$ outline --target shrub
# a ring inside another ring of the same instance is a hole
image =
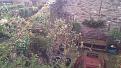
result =
[[[22,41],[17,40],[15,45],[16,45],[17,52],[24,55],[26,54],[29,46],[30,41],[29,36],[25,36],[23,40],[22,38]]]
[[[46,50],[49,46],[49,40],[45,38],[41,37],[32,37],[34,38],[30,38],[30,49],[35,53],[36,53],[41,49],[45,49]]]
[[[1,24],[0,27],[0,32],[3,32],[4,28]]]
[[[75,31],[76,33],[80,33],[80,29],[81,29],[80,23],[73,23],[73,26],[72,31]]]
[[[119,31],[117,30],[119,29],[114,29],[109,33],[112,38],[116,39],[121,40],[121,32]]]
[[[97,28],[104,27],[105,25],[105,21],[101,20],[97,20],[97,21],[93,19],[89,20],[85,20],[82,24],[88,26],[88,27]]]
[[[32,16],[33,13],[31,12],[33,11],[28,8],[21,8],[19,11],[21,17],[25,18],[28,17]]]

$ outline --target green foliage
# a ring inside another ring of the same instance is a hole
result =
[[[32,60],[30,60],[30,64],[29,68],[50,68],[50,66],[49,65],[41,64],[38,63],[38,58],[36,58],[36,55],[33,55],[32,58]]]
[[[92,19],[90,20],[86,20],[81,24],[88,26],[88,27],[97,28],[104,27],[105,25],[105,21],[101,20],[94,21],[96,20]]]
[[[12,11],[10,8],[10,5],[2,5],[4,6],[0,6],[1,18],[9,20],[11,18],[12,18],[11,10]]]
[[[36,38],[31,38],[31,43],[33,43],[33,45],[31,46],[37,46],[39,48],[45,48],[45,49],[49,47],[48,42],[49,44],[49,40],[47,38],[41,37],[34,37]],[[34,45],[34,44],[35,44],[36,45]]]
[[[108,59],[110,59],[105,61],[106,63],[106,68],[119,68],[117,60],[120,60],[116,58],[118,57],[114,55],[109,55]]]
[[[6,33],[4,25],[0,25],[0,43],[5,41],[9,39],[10,39],[10,38],[9,34]]]
[[[28,35],[25,36],[25,34],[24,35],[22,34],[22,36],[23,37],[17,37],[18,35],[17,31],[19,28],[18,26],[22,27],[20,26],[22,25],[17,25],[16,21],[17,22],[21,22],[20,23],[22,22],[20,20],[16,20],[16,18],[15,18],[13,19],[11,20],[13,21],[9,21],[14,23],[10,23],[4,24],[4,26],[1,25],[0,27],[0,31],[1,35],[5,34],[6,36],[8,32],[9,35],[9,31],[11,35],[12,33],[12,39],[9,40],[11,41],[3,42],[5,44],[0,44],[0,68],[50,68],[50,66],[42,64],[39,64],[38,59],[38,58],[35,54],[31,56],[28,59],[28,53],[30,53],[28,48],[31,46],[29,46],[30,44],[30,39]],[[3,6],[1,10],[0,10],[2,14],[1,15],[1,19],[3,18],[4,20],[4,18],[8,20],[9,19],[11,19],[12,15],[12,11],[15,11],[20,9],[20,14],[24,17],[32,16],[30,15],[34,13],[32,12],[37,10],[29,9],[27,6],[26,8],[22,6],[4,6],[4,8]],[[37,42],[40,48],[41,48],[41,47],[45,49],[48,48],[49,43],[49,39],[44,37],[38,37],[38,39],[34,39],[36,40],[33,42]],[[21,54],[19,56],[18,54],[18,50]],[[15,57],[13,57],[14,55],[13,56],[14,52],[16,54]],[[27,54],[27,56],[25,55],[23,54]],[[27,32],[25,31],[26,34]],[[21,30],[19,31],[21,32]],[[25,32],[22,32],[23,33]],[[40,41],[37,41],[38,40]],[[30,63],[27,63],[28,62]]]
[[[29,47],[29,43],[30,41],[29,36],[25,36],[23,40],[22,38],[21,42],[20,40],[16,41],[16,48],[21,54],[25,54],[27,51]]]
[[[3,13],[3,18],[9,20],[12,18],[12,14],[8,13],[4,14]]]
[[[73,23],[73,26],[72,31],[75,31],[76,33],[80,33],[80,29],[81,29],[80,23]]]
[[[0,44],[0,67],[2,68],[6,68],[6,67],[9,62],[9,55],[12,49],[11,50],[11,46],[4,44]]]
[[[25,8],[25,6],[23,5],[15,5],[9,4],[11,5],[4,5],[0,6],[1,18],[8,19],[8,20],[13,17],[14,11],[20,11],[20,16],[25,17],[31,16],[32,12],[33,11],[28,9],[30,8]]]
[[[0,60],[0,67],[3,68],[51,68],[51,67],[47,65],[41,64],[38,63],[38,57],[37,59],[35,55],[33,55],[31,59],[26,59],[26,57],[24,56],[20,56],[15,58],[15,60],[10,61],[9,58],[5,57],[2,57],[1,61],[2,60],[1,62]]]
[[[37,12],[37,8],[36,10],[33,8],[25,7],[27,8],[20,8],[19,10],[20,16],[24,18],[32,16],[33,14]]]
[[[48,23],[49,17],[49,15],[45,14],[47,15],[41,14],[43,15],[38,15],[37,17],[33,18],[33,22],[45,24]]]
[[[119,31],[117,30],[119,29],[113,29],[110,33],[111,36],[115,39],[121,40],[121,32]]]
[[[50,66],[42,64],[39,64],[38,61],[37,55],[32,54],[32,57],[29,59],[23,55],[19,56],[17,56],[13,59],[15,60],[11,59],[10,55],[12,52],[12,46],[8,45],[7,46],[5,42],[4,44],[0,44],[0,68],[52,68]]]
[[[40,22],[38,23],[43,23],[44,21],[44,17],[40,16],[39,15],[36,19],[36,21]]]
[[[0,32],[3,32],[4,28],[4,26],[2,25],[0,25]]]

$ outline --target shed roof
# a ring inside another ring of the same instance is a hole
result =
[[[102,40],[90,39],[83,39],[83,42],[86,43],[98,45],[105,46],[107,45],[107,42]]]
[[[101,63],[101,62],[98,58],[94,58],[85,56],[83,59],[86,65],[87,66],[91,66],[98,67]]]

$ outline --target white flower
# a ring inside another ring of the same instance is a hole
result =
[[[2,25],[8,22],[8,20],[6,19],[1,19],[0,22],[1,26]]]
[[[48,0],[48,4],[52,4],[56,2],[56,0]]]

